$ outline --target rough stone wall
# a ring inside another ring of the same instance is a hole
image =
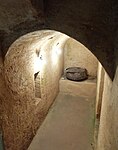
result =
[[[63,70],[63,45],[68,37],[59,33],[52,31],[39,31],[32,33],[22,37],[12,44],[5,58],[5,67],[4,65],[5,73],[5,78],[7,89],[8,95],[7,93],[7,98],[4,98],[3,105],[3,127],[5,146],[6,150],[25,150],[31,141],[37,129],[43,120],[48,111],[49,108],[57,94],[58,90],[59,80],[62,74]],[[41,99],[35,98],[34,77],[35,71],[34,66],[35,68],[35,60],[37,56],[36,51],[39,50],[39,55],[42,56],[42,61],[41,65],[38,63],[41,75]]]
[[[64,69],[66,69],[68,67],[79,67],[86,68],[88,72],[88,75],[96,77],[97,76],[97,72],[98,62],[96,57],[83,45],[77,41],[71,38],[66,42],[64,49]]]
[[[4,35],[2,35],[2,40],[3,38],[2,45],[2,52],[4,57],[5,55],[8,50],[8,49],[13,42],[22,35],[26,34],[26,33],[40,29],[42,29],[44,24],[44,15],[42,7],[44,6],[40,6],[41,4],[40,0],[37,5],[36,1],[35,3],[29,0],[8,0],[4,1],[0,0],[0,23],[0,33],[4,33]],[[34,6],[34,4],[39,8],[38,12],[37,10]]]
[[[104,76],[105,72],[103,67],[99,62],[98,64],[97,79],[97,83],[96,98],[96,117],[99,119],[100,118],[101,108],[103,96],[104,81]]]
[[[3,111],[2,104],[5,99],[5,97],[6,97],[4,93],[6,90],[6,88],[4,80],[4,74],[3,73],[4,67],[2,55],[1,48],[1,42],[2,38],[1,37],[1,33],[0,35],[0,134],[2,137],[2,117]],[[1,149],[1,144],[0,147]]]
[[[1,90],[0,95],[0,106],[2,106],[3,97],[2,96],[2,89],[4,88],[3,84],[4,84],[3,76],[2,72],[3,74],[3,61],[1,51],[0,49],[0,84],[1,82],[0,87],[0,92]],[[2,131],[1,126],[2,128],[2,107],[0,107],[0,133]]]
[[[38,9],[34,7],[35,3],[32,8],[30,0],[4,0],[6,1],[0,0],[1,5],[0,6],[0,23],[1,21],[0,34],[2,31],[2,36],[3,40],[0,39],[0,43],[2,40],[2,45],[1,47],[3,56],[5,55],[9,47],[19,36],[32,31],[39,29],[46,28],[55,30],[60,31],[69,35],[82,43],[95,54],[107,71],[111,78],[113,78],[115,68],[114,65],[114,42],[117,23],[117,9],[118,4],[117,0],[90,0],[84,0],[82,1],[78,0],[74,0],[70,1],[66,0],[61,1],[59,0],[45,0],[44,9],[45,13],[38,11]],[[1,83],[0,81],[1,91],[1,97],[2,101],[4,101],[3,105],[4,109],[9,110],[5,112],[6,120],[7,124],[7,118],[10,118],[9,114],[12,114],[14,108],[8,108],[12,106],[9,102],[11,101],[11,103],[15,102],[9,92],[9,89],[5,89],[5,84],[3,78],[4,74],[0,77]],[[110,136],[107,135],[106,142],[105,140],[103,143],[101,139],[101,144],[106,143],[109,145],[109,140],[107,140]],[[116,131],[116,125],[112,125],[114,126],[114,132]],[[10,143],[15,142],[17,141],[12,141],[9,139]],[[114,135],[116,138],[117,133],[114,133]],[[117,58],[117,50],[115,50]],[[40,105],[43,109],[42,103]],[[116,40],[116,46],[117,44],[117,38]],[[41,118],[40,114],[38,118]],[[103,120],[109,117],[107,116]],[[109,122],[105,123],[109,125]],[[25,130],[24,132],[25,136],[26,134]],[[13,132],[10,136],[12,137]],[[20,108],[20,103],[18,104]],[[109,146],[106,148],[109,149]],[[106,129],[106,127],[102,129]],[[117,68],[117,62],[116,65]],[[7,90],[7,95],[6,93]],[[30,108],[25,108],[28,109]],[[34,110],[37,111],[39,110]],[[38,117],[37,113],[36,114]]]
[[[60,2],[60,0],[49,0],[47,1],[46,14],[47,14],[46,23],[48,23],[50,27],[54,29],[63,33],[65,33],[70,36],[77,40],[87,47],[88,49],[92,51],[102,64],[103,65],[110,76],[110,77],[114,77],[111,75],[114,74],[114,56],[113,52],[114,48],[113,47],[116,29],[116,25],[115,23],[116,21],[114,17],[114,13],[113,13],[115,8],[118,3],[118,1],[114,0],[113,1],[109,0],[101,1],[103,0],[82,0],[84,1],[78,0],[72,0],[70,1],[64,0]]]
[[[98,141],[97,150],[104,150],[108,149],[110,143],[109,144],[109,140],[106,144],[106,142],[108,139],[109,133],[108,128],[109,128],[106,120],[108,119],[107,112],[108,114],[108,107],[110,100],[111,92],[110,92],[112,88],[112,82],[106,73],[105,72],[104,85],[103,97],[102,104],[101,115],[100,122],[99,133],[98,137]],[[108,145],[108,146],[104,146],[107,145]]]
[[[114,41],[115,59],[115,65],[114,65],[116,70],[115,75],[113,82],[112,82],[107,74],[105,74],[104,89],[103,95],[102,106],[100,122],[99,132],[98,137],[98,141],[97,150],[117,150],[118,148],[118,116],[117,118],[118,110],[118,25],[118,18],[117,13],[118,7],[117,2],[115,6],[114,4],[114,10],[116,10],[112,13],[114,13],[115,24],[117,27],[117,29],[115,35]]]
[[[79,0],[72,0],[68,2],[67,0],[59,1],[61,0],[47,0],[43,1],[31,0],[10,0],[12,1],[7,0],[3,1],[1,0],[0,11],[1,11],[0,16],[1,25],[0,30],[3,30],[6,34],[4,38],[3,43],[2,49],[4,56],[7,51],[9,46],[20,36],[32,31],[42,29],[49,29],[59,31],[68,35],[74,38],[79,41],[83,44],[90,50],[91,50],[100,61],[110,76],[113,77],[114,73],[113,74],[114,68],[114,56],[113,49],[116,27],[116,23],[115,25],[117,13],[114,14],[114,10],[117,11],[117,0],[104,0],[106,1],[100,0],[90,0],[92,1],[86,0],[81,1]]]
[[[0,0],[1,5],[0,6],[0,13],[1,11],[0,16],[2,24],[1,22],[0,27],[1,30],[6,30],[4,29],[8,30],[8,26],[10,30],[10,26],[12,28],[13,26],[17,24],[17,25],[24,21],[27,21],[25,20],[29,19],[33,20],[34,18],[37,14],[37,12],[33,8],[29,0],[19,1],[12,0],[10,1],[8,0],[4,1]]]
[[[114,43],[115,55],[115,68],[117,68],[118,64],[118,27],[116,33],[116,39],[115,37]],[[117,10],[118,10],[118,9],[117,8]]]
[[[117,93],[118,87],[118,68],[117,68],[115,76],[113,83],[112,82],[107,74],[105,74],[104,89],[102,105],[101,117],[100,122],[100,126],[99,130],[98,141],[97,150],[116,150],[118,147],[118,131],[117,133],[118,125],[118,120],[117,116],[118,110],[118,91]]]

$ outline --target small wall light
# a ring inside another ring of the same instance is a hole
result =
[[[38,55],[40,56],[35,55],[34,60],[34,74],[39,72],[42,71],[42,70],[44,67],[46,63],[47,62],[43,59],[43,55]]]
[[[42,55],[39,57],[41,61],[42,59],[43,61]]]
[[[60,55],[62,52],[63,51],[59,48],[58,48],[55,50],[57,55]]]
[[[37,55],[34,60],[34,73],[36,73],[40,71],[42,67],[42,59],[43,61],[42,55],[40,56],[37,57]]]

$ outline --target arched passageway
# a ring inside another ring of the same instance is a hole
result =
[[[5,144],[6,148],[15,149],[24,149],[28,146],[36,132],[38,127],[39,127],[47,114],[50,107],[57,95],[59,91],[59,81],[64,73],[65,68],[73,66],[85,67],[88,71],[88,75],[96,79],[98,68],[98,62],[96,58],[85,46],[66,35],[59,32],[48,30],[41,30],[43,31],[38,31],[30,33],[21,37],[14,42],[10,47],[5,57],[4,67],[5,73],[5,80],[7,88],[8,95],[6,99],[3,103],[4,107],[3,114],[3,125]],[[89,90],[89,97],[92,93],[95,101],[95,95],[96,88],[91,88],[87,82],[88,89],[86,89],[84,85],[82,89]],[[77,92],[80,94],[79,90],[73,94],[77,95],[76,94]],[[81,93],[85,96],[85,92]],[[10,129],[14,128],[14,132]],[[11,140],[11,134],[12,136],[12,143]],[[65,89],[69,89],[67,86]],[[70,92],[69,90],[65,92]],[[36,89],[39,88],[39,91]]]
[[[9,46],[19,37],[27,33],[32,31],[45,29],[56,30],[66,34],[75,39],[79,41],[94,53],[101,62],[106,69],[111,78],[113,78],[114,64],[114,43],[116,27],[115,23],[116,21],[114,16],[115,14],[117,19],[117,6],[115,1],[102,1],[94,0],[90,1],[86,0],[84,1],[80,1],[76,0],[69,2],[67,0],[63,0],[61,3],[60,0],[44,0],[46,1],[41,0],[37,1],[38,0],[31,0],[27,1],[19,0],[16,4],[16,0],[12,0],[14,10],[10,4],[11,7],[6,7],[9,6],[9,0],[2,2],[0,7],[1,13],[4,8],[6,10],[4,15],[2,12],[0,16],[1,20],[0,30],[1,30],[0,34],[2,45],[2,52],[4,56],[7,51]],[[18,12],[13,14],[13,11]],[[25,6],[25,8],[21,6]]]
[[[4,120],[4,125],[8,126],[16,132],[12,132],[6,129],[3,131],[9,134],[6,137],[10,143],[14,143],[20,140],[11,140],[12,135],[14,138],[17,132],[18,134],[19,132],[18,139],[24,138],[23,139],[30,140],[25,137],[33,137],[34,133],[33,127],[27,125],[27,128],[21,135],[21,128],[26,128],[23,124],[19,116],[28,116],[28,113],[32,112],[33,108],[29,107],[28,102],[24,101],[25,105],[24,105],[18,101],[16,101],[12,98],[13,92],[17,97],[17,92],[13,91],[9,92],[9,89],[4,81],[4,70],[3,66],[2,55],[6,56],[5,55],[8,50],[8,47],[19,37],[35,30],[48,29],[56,30],[66,34],[74,38],[79,41],[92,51],[95,55],[100,61],[104,67],[108,74],[101,71],[105,69],[100,68],[99,76],[104,75],[103,79],[99,78],[101,85],[97,84],[99,88],[103,87],[104,92],[102,97],[100,93],[99,95],[103,99],[101,123],[99,138],[98,143],[98,150],[105,149],[109,150],[113,149],[117,149],[118,145],[118,135],[117,131],[118,127],[118,120],[117,116],[118,112],[118,91],[117,93],[118,85],[118,71],[117,66],[118,58],[117,54],[118,44],[117,39],[118,31],[117,27],[118,21],[117,22],[118,16],[117,10],[118,6],[117,0],[109,0],[105,1],[99,0],[85,0],[81,1],[77,0],[70,1],[64,0],[63,1],[57,0],[18,0],[14,0],[10,1],[6,0],[1,2],[0,9],[1,10],[0,17],[1,22],[0,27],[0,50],[1,48],[0,57],[0,95],[0,104],[4,106],[0,108],[3,113],[2,108],[4,108],[5,113]],[[21,114],[17,114],[16,111],[21,106],[28,106],[22,109],[28,109],[28,111],[24,111],[21,109]],[[13,129],[14,123],[14,119],[10,118],[13,113],[13,117],[17,119],[15,127]],[[111,79],[113,79],[115,70],[116,70],[115,78],[112,83]],[[8,124],[7,119],[10,120],[11,124]],[[26,144],[25,140],[21,144],[25,145]],[[14,105],[16,109],[11,108]],[[30,132],[25,132],[27,130],[32,131]],[[34,82],[34,74],[32,78]],[[36,105],[39,101],[37,99]],[[16,124],[20,121],[20,124]],[[28,124],[27,120],[25,124]],[[10,149],[9,145],[7,149]],[[41,116],[38,117],[41,118]]]

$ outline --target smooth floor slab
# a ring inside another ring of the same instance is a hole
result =
[[[95,98],[96,96],[96,79],[92,80],[89,79],[81,82],[75,82],[67,79],[61,78],[60,83],[59,81],[59,86],[60,92],[72,94],[78,96],[84,97],[88,97]]]
[[[96,99],[93,99],[71,95],[63,93],[59,93],[59,94],[55,101],[46,118],[42,125],[39,129],[30,146],[27,150],[93,150],[93,138],[94,118],[94,100]]]

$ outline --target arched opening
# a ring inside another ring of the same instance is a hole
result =
[[[15,142],[19,143],[15,148],[17,149],[19,148],[28,147],[31,138],[35,135],[38,128],[42,123],[50,107],[53,103],[58,94],[59,91],[62,92],[86,97],[85,98],[87,102],[89,98],[94,99],[94,105],[96,94],[96,82],[97,72],[99,72],[98,65],[98,61],[96,57],[83,45],[75,40],[66,35],[56,31],[47,30],[43,30],[30,33],[17,39],[10,47],[5,57],[5,79],[8,90],[10,94],[9,99],[12,99],[11,106],[8,110],[15,113],[6,114],[9,112],[5,112],[4,117],[9,115],[11,119],[4,121],[3,126],[6,147],[14,148],[14,147],[14,143],[10,143],[10,139],[6,136],[12,127],[16,128],[16,132],[12,136]],[[81,82],[73,82],[63,78],[64,70],[69,67],[81,67],[86,68],[89,76],[88,80]],[[98,87],[98,91],[101,87],[101,83]],[[99,109],[101,106],[101,101],[99,105]],[[99,102],[99,95],[98,97],[98,104]],[[23,144],[21,139],[25,142]],[[18,142],[17,139],[14,137],[18,137]],[[8,106],[6,104],[5,108]],[[18,136],[20,133],[20,138]],[[9,123],[11,126],[8,126]],[[98,116],[100,112],[99,110]]]

